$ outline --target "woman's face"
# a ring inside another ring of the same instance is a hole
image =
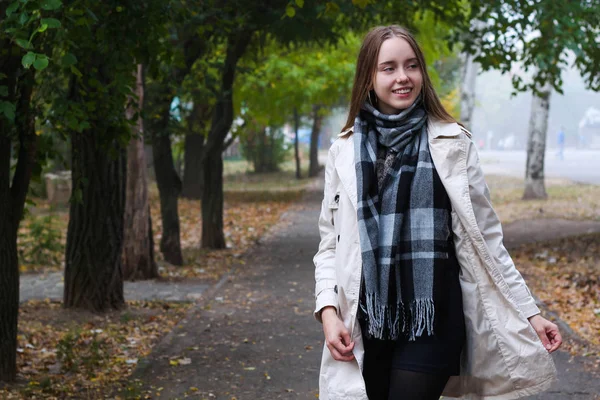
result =
[[[416,54],[410,45],[405,39],[397,37],[393,37],[384,41],[381,46],[377,62],[375,75],[373,84],[373,88],[378,98],[378,102],[377,106],[380,112],[387,114],[396,114],[412,105],[421,91],[423,78]]]

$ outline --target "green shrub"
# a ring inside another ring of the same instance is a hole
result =
[[[246,160],[253,164],[254,172],[260,173],[265,172],[275,172],[279,170],[280,164],[284,162],[289,149],[285,142],[285,137],[281,128],[260,126],[256,124],[250,124],[248,128],[247,126],[240,135],[241,147],[242,154]]]
[[[101,369],[109,358],[105,350],[106,344],[105,340],[99,338],[98,333],[93,332],[91,337],[83,335],[80,330],[73,330],[66,333],[58,342],[56,352],[58,361],[62,362],[61,363],[62,372],[84,372],[90,378],[94,377],[97,371]]]
[[[19,255],[21,263],[40,265],[60,265],[64,250],[64,245],[62,241],[62,233],[58,223],[56,215],[50,214],[44,216],[32,217],[25,225],[25,229],[19,232]]]

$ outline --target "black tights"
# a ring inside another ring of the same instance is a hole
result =
[[[369,400],[438,400],[445,386],[449,379],[449,375],[429,374],[397,369],[391,369],[388,376],[384,374],[369,374],[365,369],[364,373],[367,392]]]

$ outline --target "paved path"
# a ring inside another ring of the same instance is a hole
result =
[[[596,150],[583,150],[567,149],[564,154],[564,159],[561,160],[556,157],[556,150],[548,150],[545,155],[545,162],[544,173],[547,178],[564,178],[572,180],[576,182],[592,184],[600,184],[600,151]],[[526,157],[526,150],[513,150],[509,151],[480,151],[480,157],[484,174],[507,175],[522,178],[525,176]]]
[[[160,299],[170,301],[191,301],[199,299],[204,291],[210,286],[204,283],[190,281],[174,282],[168,281],[155,280],[149,281],[124,282],[124,292],[125,300],[156,300]],[[55,272],[40,275],[36,274],[23,274],[20,278],[20,302],[33,299],[43,299],[62,300],[64,284],[63,281],[63,272]]]
[[[230,400],[315,399],[318,392],[318,376],[323,338],[322,329],[313,318],[314,296],[314,269],[312,258],[318,245],[317,215],[322,191],[309,194],[303,209],[288,213],[286,218],[293,228],[277,228],[248,255],[245,266],[238,268],[217,293],[190,313],[153,351],[148,358],[141,360],[130,381],[131,385],[140,384],[139,393],[155,393],[161,387],[160,398],[179,399],[186,397],[215,400]],[[186,359],[185,365],[172,366],[170,360]]]
[[[141,361],[129,383],[139,385],[140,393],[154,393],[160,389],[161,398],[180,399],[190,396],[195,398],[220,400],[289,399],[315,400],[318,390],[318,370],[323,341],[321,328],[312,317],[314,277],[314,267],[311,260],[318,243],[316,221],[320,204],[320,192],[307,195],[305,209],[288,214],[293,229],[281,229],[265,239],[248,257],[246,265],[231,275],[216,293],[211,293],[201,305],[192,310],[182,323],[158,344],[149,357]],[[560,380],[552,389],[528,400],[593,400],[600,391],[600,380],[584,370],[582,359],[560,351],[554,354]],[[184,365],[171,366],[172,360],[185,360]]]
[[[561,237],[566,237],[586,233],[600,232],[600,221],[574,221],[558,219],[520,220],[509,224],[504,227],[505,238],[504,243],[510,249],[524,243],[549,240]],[[208,284],[188,280],[179,282],[155,280],[149,281],[125,282],[124,290],[125,300],[156,300],[160,299],[170,301],[191,301],[199,299],[204,291],[209,288]],[[34,299],[42,299],[63,300],[63,272],[53,272],[44,274],[22,274],[20,280],[20,302]],[[288,233],[291,237],[295,236],[296,231]]]

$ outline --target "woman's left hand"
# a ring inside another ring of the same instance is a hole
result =
[[[538,335],[544,346],[549,353],[551,353],[559,348],[562,343],[562,338],[558,329],[557,325],[545,319],[540,315],[538,314],[533,316],[528,319],[530,323]]]

